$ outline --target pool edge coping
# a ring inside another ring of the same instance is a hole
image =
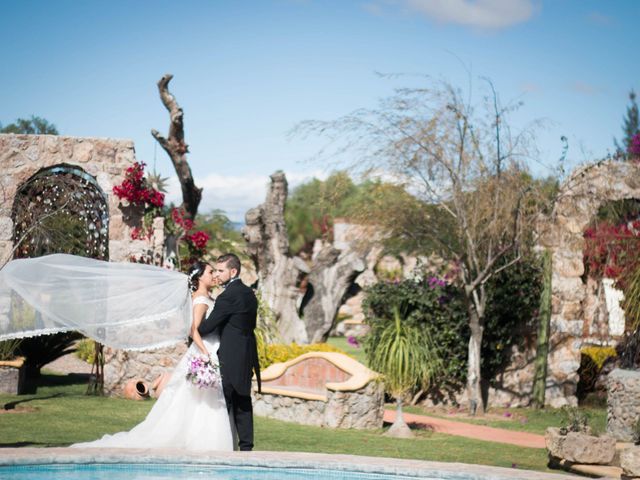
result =
[[[179,464],[242,467],[325,469],[343,471],[358,471],[366,473],[394,474],[420,477],[435,472],[462,474],[488,476],[493,480],[565,480],[578,477],[561,473],[551,473],[472,464],[440,462],[396,458],[298,452],[255,451],[251,452],[219,452],[213,451],[191,452],[169,449],[126,449],[64,448],[60,447],[46,448],[22,447],[24,448],[0,448],[0,467],[23,465],[108,463],[132,463]]]

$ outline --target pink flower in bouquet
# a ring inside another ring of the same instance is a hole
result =
[[[201,389],[215,387],[219,386],[221,383],[221,377],[219,365],[203,355],[190,355],[187,360],[187,370],[186,379],[195,386]]]

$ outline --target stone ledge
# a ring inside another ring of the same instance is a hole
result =
[[[563,459],[552,465],[555,468],[559,468],[565,471],[596,478],[615,479],[621,478],[622,472],[622,468],[613,466],[578,464]]]
[[[15,359],[11,360],[6,360],[0,361],[0,366],[13,367],[18,368],[22,367],[25,361],[25,357],[16,357]]]
[[[207,451],[205,456],[200,452],[190,452],[172,449],[81,449],[59,448],[36,448],[0,448],[0,467],[16,465],[108,463],[131,463],[182,464],[233,466],[246,466],[272,468],[321,468],[348,472],[355,471],[374,474],[401,475],[430,479],[436,474],[446,477],[455,478],[465,474],[470,478],[490,478],[494,480],[567,480],[566,475],[490,466],[380,457],[372,457],[337,454],[256,451],[250,452],[225,452]]]
[[[362,389],[371,381],[379,377],[377,373],[372,371],[354,359],[344,354],[335,352],[309,352],[286,362],[273,364],[266,369],[261,374],[261,378],[263,382],[274,380],[280,377],[286,372],[288,368],[310,358],[320,358],[328,361],[349,374],[350,378],[343,382],[330,382],[326,383],[327,390],[349,392]],[[297,392],[286,390],[287,393],[282,393],[283,395],[296,396]],[[267,388],[274,388],[264,386],[263,391]]]
[[[309,400],[327,402],[328,400],[327,396],[324,395],[297,390],[265,386],[261,388],[261,394],[268,394],[286,396],[300,398],[305,400]],[[257,391],[257,385],[255,385],[253,390]]]

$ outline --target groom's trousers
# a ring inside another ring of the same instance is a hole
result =
[[[252,401],[251,396],[241,395],[236,391],[232,385],[223,383],[223,391],[229,415],[233,419],[238,438],[238,446],[241,451],[251,451],[254,445]]]

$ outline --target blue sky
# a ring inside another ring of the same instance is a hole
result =
[[[640,64],[637,53],[640,2],[633,0],[377,0],[139,1],[4,0],[0,12],[0,37],[3,47],[0,123],[35,114],[54,122],[63,135],[126,138],[135,141],[137,157],[167,176],[174,176],[171,162],[149,133],[152,128],[167,132],[168,116],[158,97],[156,82],[165,72],[175,74],[170,87],[185,111],[186,139],[191,151],[189,159],[197,184],[205,188],[201,212],[220,207],[234,220],[242,220],[245,210],[262,202],[269,174],[283,168],[293,185],[313,175],[329,174],[324,163],[309,160],[322,144],[318,139],[289,138],[287,134],[300,120],[333,119],[361,107],[372,107],[397,86],[418,85],[417,77],[381,78],[374,72],[426,74],[465,87],[468,78],[463,64],[470,68],[475,84],[481,76],[491,77],[503,101],[520,99],[525,103],[514,119],[517,125],[543,118],[547,125],[538,135],[540,159],[532,168],[538,175],[550,174],[562,152],[561,135],[569,139],[568,167],[603,157],[612,149],[614,136],[619,137],[630,88],[640,91]]]

